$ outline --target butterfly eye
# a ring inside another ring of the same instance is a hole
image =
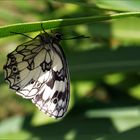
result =
[[[55,36],[56,39],[61,40],[62,40],[62,34],[58,33],[56,33]]]

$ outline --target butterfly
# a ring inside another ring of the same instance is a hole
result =
[[[51,117],[58,118],[62,118],[65,114],[67,110],[69,102],[70,94],[70,84],[69,71],[67,61],[64,52],[61,47],[60,42],[62,39],[62,34],[58,33],[47,33],[44,29],[43,32],[38,35],[34,38],[29,41],[24,43],[20,45],[12,52],[7,55],[7,61],[5,67],[4,65],[5,76],[5,80],[9,83],[9,87],[14,90],[16,90],[16,93],[24,98],[29,99],[43,112]]]

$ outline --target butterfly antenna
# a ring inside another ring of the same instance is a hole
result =
[[[13,32],[11,32],[9,33],[16,34],[22,35],[28,38],[33,39],[33,38],[23,33]]]
[[[41,23],[41,30],[42,28],[43,32],[46,32],[44,28],[43,27],[43,23]]]
[[[80,36],[73,37],[67,38],[62,38],[62,40],[66,40],[75,39],[79,39],[90,38],[89,36],[80,35]]]
[[[44,30],[42,31],[48,35],[49,38],[49,35],[45,30],[43,26],[43,23],[41,23],[41,29]]]

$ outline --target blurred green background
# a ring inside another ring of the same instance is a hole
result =
[[[17,35],[10,37],[0,39],[0,120],[0,139],[43,140],[86,140],[140,140],[140,25],[140,17],[130,17],[109,21],[99,22],[58,28],[57,30],[63,33],[65,37],[72,37],[80,35],[90,36],[90,38],[83,39],[67,40],[61,42],[63,48],[69,64],[71,80],[71,97],[68,114],[63,119],[57,120],[50,118],[41,112],[28,100],[22,98],[15,94],[15,91],[9,89],[8,84],[4,82],[3,66],[6,62],[6,55],[15,49],[17,45],[18,45],[28,40],[23,36]],[[8,25],[18,23],[40,21],[54,19],[61,19],[103,15],[106,14],[112,14],[120,12],[124,12],[139,11],[140,7],[140,1],[136,0],[131,1],[119,0],[67,0],[56,1],[50,0],[0,0],[0,26]],[[27,34],[32,37],[36,36],[39,32]]]

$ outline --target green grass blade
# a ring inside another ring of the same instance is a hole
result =
[[[14,34],[10,32],[13,32],[24,33],[38,31],[42,30],[41,27],[41,23],[43,24],[43,28],[46,29],[51,29],[61,27],[75,25],[81,24],[85,24],[89,23],[102,21],[115,19],[127,17],[132,16],[140,16],[140,12],[129,12],[125,13],[122,13],[109,15],[97,16],[83,17],[77,18],[61,19],[52,20],[36,22],[25,23],[21,23],[10,25],[0,27],[0,38],[3,37],[9,36]]]
[[[91,79],[91,80],[97,76],[111,73],[120,72],[138,72],[140,69],[140,59],[139,55],[140,49],[139,47],[129,47],[127,48],[121,48],[116,50],[104,49],[100,49],[91,51],[87,51],[76,53],[72,52],[74,53],[68,55],[68,59],[70,67],[71,76],[73,80],[81,79],[82,80],[87,80]]]

